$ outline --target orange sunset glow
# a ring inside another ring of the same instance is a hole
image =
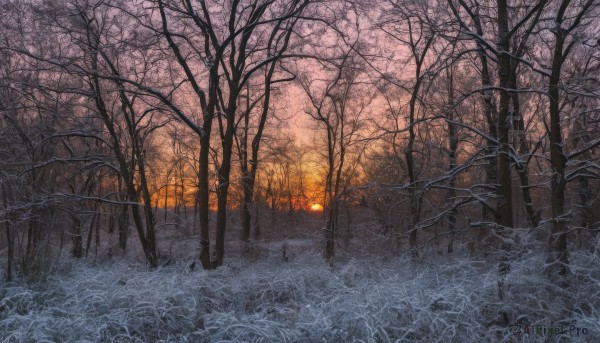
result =
[[[315,203],[310,206],[310,210],[314,212],[322,212],[323,210],[323,206],[321,204]]]

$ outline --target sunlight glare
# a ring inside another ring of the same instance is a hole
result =
[[[323,206],[317,203],[314,204],[310,206],[310,210],[315,212],[319,212],[323,211]]]

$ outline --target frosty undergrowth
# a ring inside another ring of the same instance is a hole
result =
[[[402,257],[384,259],[366,256],[338,261],[332,269],[317,257],[303,255],[288,263],[273,259],[250,263],[237,260],[215,271],[190,270],[184,262],[153,271],[123,262],[107,263],[92,267],[83,261],[73,264],[70,271],[55,274],[42,284],[4,284],[0,290],[0,342],[152,342],[156,341],[193,342],[241,341],[256,342],[478,342],[516,341],[537,342],[551,341],[570,342],[600,341],[600,273],[596,271],[600,259],[594,254],[576,254],[572,256],[573,282],[569,289],[563,290],[546,281],[542,273],[543,255],[533,253],[513,263],[507,282],[507,301],[499,302],[497,291],[496,264],[478,259],[457,258],[414,263]],[[546,327],[575,325],[588,331],[586,335],[513,335],[501,320],[501,311],[507,311],[512,321]]]

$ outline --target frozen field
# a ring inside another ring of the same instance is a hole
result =
[[[339,259],[332,269],[317,256],[302,255],[287,263],[273,257],[252,263],[235,260],[215,271],[189,270],[189,260],[150,271],[138,265],[121,262],[109,262],[93,266],[83,261],[62,268],[42,283],[28,285],[23,283],[3,284],[0,290],[0,342],[353,342],[587,342],[600,342],[600,259],[594,254],[572,255],[573,281],[569,289],[563,290],[547,282],[543,273],[543,259],[532,252],[514,263],[508,278],[508,298],[503,302],[498,301],[495,264],[475,259],[444,259],[414,263],[402,257],[378,258],[367,256]],[[516,336],[502,324],[500,311],[507,311],[512,321],[543,328],[564,327],[564,333],[544,332]],[[568,328],[580,328],[579,336]]]

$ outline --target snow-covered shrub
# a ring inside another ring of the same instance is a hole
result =
[[[529,251],[514,261],[506,280],[507,288],[505,300],[499,300],[497,290],[497,262],[480,259],[459,258],[416,262],[400,257],[384,258],[368,256],[338,259],[332,267],[322,261],[320,257],[308,254],[300,255],[293,261],[284,262],[277,256],[250,263],[237,259],[216,271],[188,270],[188,263],[179,262],[153,271],[123,262],[107,263],[92,267],[82,261],[75,263],[70,271],[54,274],[41,284],[5,284],[0,290],[0,342],[52,341],[121,342],[213,342],[217,341],[278,342],[519,342],[600,341],[600,297],[600,273],[594,266],[600,265],[598,256],[588,253],[572,254],[572,281],[568,289],[563,289],[548,282],[543,273],[544,254]],[[586,335],[575,336],[569,332],[553,335],[539,335],[534,332],[515,336],[503,321],[501,312],[506,312],[512,322],[524,328],[574,327],[586,329]]]

